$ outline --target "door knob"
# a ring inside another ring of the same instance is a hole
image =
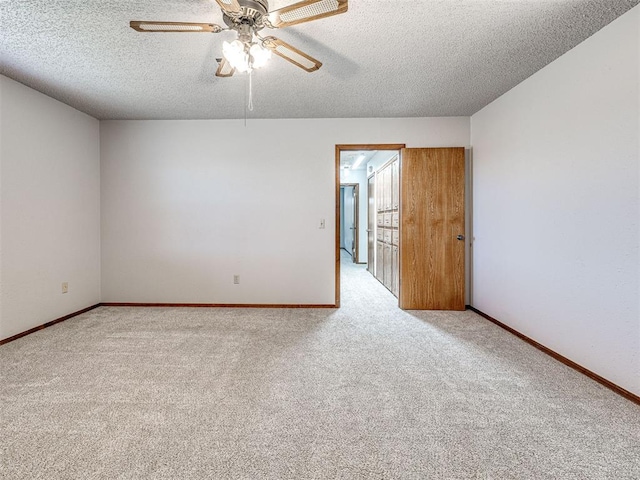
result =
[[[456,237],[458,238],[456,239],[461,241],[465,239],[464,235],[459,235]]]

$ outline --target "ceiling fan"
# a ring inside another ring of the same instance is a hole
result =
[[[273,36],[262,37],[259,32],[266,28],[282,28],[343,13],[348,10],[348,0],[305,0],[270,12],[268,0],[216,0],[223,13],[223,18],[226,28],[210,23],[167,22],[157,21],[130,21],[130,27],[140,32],[199,32],[218,33],[231,30],[237,32],[237,40],[223,43],[223,57],[218,60],[219,64],[216,73],[217,77],[230,77],[236,72],[249,72],[264,65],[270,57],[272,52],[308,72],[316,71],[322,66],[321,62],[296,48]]]

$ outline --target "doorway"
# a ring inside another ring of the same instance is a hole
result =
[[[402,144],[359,144],[357,145],[336,145],[335,156],[335,200],[336,204],[335,245],[335,306],[340,307],[340,265],[342,245],[344,240],[341,236],[344,215],[342,204],[343,186],[350,183],[343,180],[341,174],[345,171],[340,162],[345,155],[354,154],[352,162],[359,160],[363,163],[377,151],[398,151],[406,146]],[[355,254],[353,257],[354,261],[362,264],[367,263],[373,253],[368,246],[371,241],[372,232],[368,231],[366,237],[360,232],[368,229],[369,214],[368,210],[365,212],[360,208],[361,204],[359,199],[358,204],[358,216],[354,228]],[[365,165],[362,187],[363,191],[368,185],[367,170]],[[369,192],[363,198],[369,203]],[[358,185],[358,199],[361,194],[359,182]],[[360,228],[360,222],[366,222],[364,227]]]
[[[351,256],[353,263],[359,263],[359,218],[359,184],[355,183],[342,183],[340,186],[340,199],[341,203],[340,212],[341,216],[340,229],[340,248],[344,250]]]

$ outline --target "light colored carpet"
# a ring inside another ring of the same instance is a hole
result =
[[[404,312],[397,309],[395,299],[361,267],[346,263],[343,268],[343,308],[337,310],[101,308],[0,347],[2,405],[0,431],[2,461],[0,477],[8,479],[284,479],[335,478],[360,479],[640,479],[640,408],[543,354],[471,312]]]

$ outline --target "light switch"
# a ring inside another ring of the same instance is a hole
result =
[[[320,222],[319,229],[325,229],[325,219],[321,219]]]

